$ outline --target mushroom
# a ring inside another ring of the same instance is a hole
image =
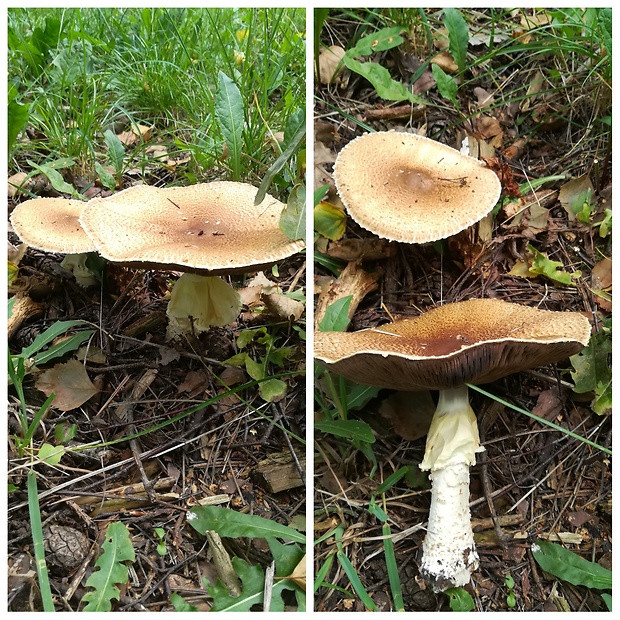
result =
[[[21,203],[15,207],[10,218],[13,229],[23,242],[30,247],[48,252],[59,253],[66,255],[61,263],[62,267],[72,272],[77,282],[83,286],[95,285],[97,281],[92,272],[86,265],[88,254],[97,250],[95,246],[80,224],[79,217],[86,203],[79,200],[60,198],[36,198]]]
[[[171,335],[192,330],[205,331],[212,325],[221,326],[235,320],[242,304],[236,291],[217,276],[260,269],[299,251],[304,247],[303,241],[292,241],[279,229],[279,217],[285,205],[268,194],[260,205],[253,204],[258,189],[248,184],[224,181],[163,189],[144,185],[123,190],[107,198],[90,200],[79,220],[104,258],[145,268],[152,267],[186,272],[178,280],[173,288],[167,312],[171,320]]]
[[[361,226],[382,238],[408,243],[426,243],[454,235],[477,222],[492,210],[501,194],[501,184],[496,174],[479,161],[439,142],[413,134],[401,132],[377,132],[362,135],[345,146],[339,154],[334,166],[334,180],[341,199],[353,219]]]
[[[478,564],[469,512],[469,467],[475,463],[475,453],[481,451],[475,414],[469,405],[467,384],[481,384],[491,382],[513,373],[559,361],[577,353],[589,341],[590,327],[588,320],[578,313],[546,311],[494,299],[473,299],[437,307],[419,316],[352,333],[328,332],[315,334],[315,357],[332,370],[359,383],[406,391],[439,390],[438,404],[428,434],[424,458],[420,466],[422,470],[429,470],[432,483],[431,505],[421,564],[421,573],[430,580],[435,590],[465,585]]]

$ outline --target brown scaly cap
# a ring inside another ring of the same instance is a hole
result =
[[[191,186],[162,189],[149,186],[137,186],[121,191],[109,198],[91,200],[83,212],[80,220],[84,228],[95,241],[102,256],[112,261],[140,264],[151,264],[185,271],[206,270],[213,274],[232,272],[274,263],[301,250],[304,246],[303,241],[292,241],[279,229],[279,217],[285,205],[268,194],[260,205],[253,205],[257,189],[249,184],[230,182],[213,182]]]
[[[315,337],[315,357],[336,372],[359,383],[401,390],[448,389],[467,383],[482,384],[494,381],[513,373],[560,361],[576,353],[587,344],[590,336],[590,324],[584,316],[577,313],[546,311],[493,299],[475,299],[437,307],[420,316],[357,332],[316,332]]]
[[[377,132],[363,135],[350,142],[340,153],[334,167],[334,178],[339,194],[351,217],[361,226],[382,238],[409,243],[425,243],[448,237],[468,228],[488,214],[498,201],[501,193],[501,184],[496,174],[477,160],[443,144],[418,135],[401,132]]]
[[[29,246],[43,251],[66,254],[77,254],[95,251],[95,246],[80,224],[79,217],[86,203],[78,200],[59,198],[37,198],[20,203],[16,206],[11,215],[10,220],[14,230],[23,242]]]

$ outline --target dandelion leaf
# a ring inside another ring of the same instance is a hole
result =
[[[120,592],[116,584],[125,584],[128,580],[128,570],[125,562],[135,560],[135,553],[130,539],[129,532],[124,524],[119,522],[115,522],[108,525],[105,540],[102,546],[103,552],[95,564],[96,570],[87,580],[86,585],[94,589],[85,594],[82,601],[86,603],[83,611],[111,611],[111,599],[119,600]]]

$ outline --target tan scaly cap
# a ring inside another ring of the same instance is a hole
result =
[[[408,243],[426,243],[451,236],[471,226],[491,211],[501,195],[501,184],[496,174],[477,160],[443,144],[418,135],[401,132],[377,132],[363,135],[350,142],[340,153],[334,167],[334,178],[339,194],[351,217],[361,226],[382,238]]]
[[[476,299],[437,307],[420,316],[357,332],[315,332],[315,357],[339,374],[360,383],[401,390],[448,389],[468,383],[481,384],[494,381],[513,373],[557,362],[576,353],[588,343],[591,329],[588,321],[582,314],[541,310],[493,299]]]
[[[22,203],[16,206],[10,218],[13,228],[22,241],[30,247],[44,251],[65,254],[78,254],[95,251],[95,246],[80,224],[79,217],[86,203],[79,200],[60,198],[36,198]]]
[[[279,229],[279,217],[285,205],[268,194],[260,205],[253,205],[257,189],[249,184],[230,182],[213,182],[190,186],[163,189],[149,186],[135,186],[104,199],[94,199],[88,203],[80,219],[84,228],[95,241],[101,255],[110,261],[153,264],[182,271],[205,270],[213,274],[223,274],[271,264],[302,250],[304,246],[303,241],[292,241]]]

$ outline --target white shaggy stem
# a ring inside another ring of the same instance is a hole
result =
[[[469,582],[471,574],[477,567],[478,559],[475,549],[469,506],[469,466],[475,464],[475,453],[481,451],[475,414],[469,405],[466,386],[451,390],[441,391],[437,408],[428,435],[425,456],[420,468],[431,471],[432,489],[431,504],[427,532],[423,545],[421,571],[424,576],[430,579],[434,588],[440,590],[464,585]]]

